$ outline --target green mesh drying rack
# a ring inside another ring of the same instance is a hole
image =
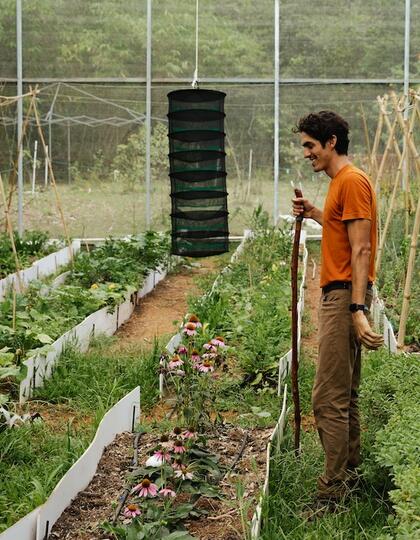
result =
[[[169,104],[169,152],[171,188],[172,253],[183,256],[200,257],[223,253],[229,250],[229,241],[225,160],[224,105],[225,93],[213,90],[193,89],[172,91],[168,94]]]

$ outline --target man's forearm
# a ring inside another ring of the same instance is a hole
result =
[[[369,271],[371,251],[369,245],[364,247],[360,247],[356,249],[352,249],[351,261],[352,277],[352,303],[360,304],[364,304],[365,300]]]
[[[322,226],[323,224],[323,211],[315,207],[310,211],[310,218],[314,220]]]

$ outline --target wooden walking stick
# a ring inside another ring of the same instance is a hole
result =
[[[300,402],[298,380],[298,366],[299,362],[298,355],[298,273],[299,251],[300,239],[303,216],[297,216],[295,222],[295,229],[292,254],[291,267],[292,304],[292,351],[291,374],[291,378],[292,394],[294,406],[294,422],[295,426],[294,439],[294,445],[295,455],[298,456],[300,449],[300,433],[301,417]],[[303,197],[301,190],[295,188],[295,197]]]

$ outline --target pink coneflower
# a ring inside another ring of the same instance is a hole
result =
[[[196,328],[198,328],[202,327],[202,324],[199,319],[195,314],[191,314],[191,315],[188,322],[194,323],[196,326]]]
[[[214,352],[216,351],[216,348],[210,343],[205,343],[203,346],[204,349],[208,351],[211,350]]]
[[[179,470],[183,466],[183,462],[181,457],[178,457],[177,459],[176,457],[172,464],[173,469],[175,470]]]
[[[193,362],[197,362],[201,361],[201,357],[197,349],[193,349],[191,355],[191,359]]]
[[[171,456],[169,452],[168,452],[163,449],[162,449],[154,452],[153,457],[162,464],[171,460]]]
[[[213,359],[217,357],[218,356],[217,353],[212,352],[208,352],[203,354],[202,357],[204,360]]]
[[[183,361],[178,354],[175,354],[171,359],[168,364],[168,369],[172,370],[173,369],[177,368],[183,365],[184,363]]]
[[[138,495],[141,497],[156,497],[157,495],[157,485],[151,482],[148,478],[144,478],[141,483],[137,485],[133,488],[133,491],[138,491]]]
[[[192,428],[189,428],[185,431],[182,433],[183,437],[187,439],[191,439],[196,438],[196,434],[197,436],[195,429],[191,427]]]
[[[189,322],[185,324],[183,331],[185,333],[189,336],[193,336],[197,334],[196,328],[196,324],[191,322]]]
[[[194,476],[192,472],[189,469],[189,468],[184,465],[182,465],[180,469],[176,470],[175,469],[174,476],[182,480],[192,480]]]
[[[177,353],[180,355],[187,355],[188,353],[188,352],[187,348],[183,345],[182,345],[180,346],[179,347]]]
[[[173,433],[178,436],[181,435],[182,431],[182,428],[178,426],[175,426],[173,430]]]
[[[172,498],[176,496],[176,495],[175,491],[169,488],[162,488],[159,492],[160,495],[165,498]]]
[[[208,360],[205,360],[203,363],[198,366],[198,370],[205,373],[214,371],[214,367],[212,363]]]
[[[160,438],[160,444],[162,448],[168,448],[172,445],[167,434],[162,434]]]
[[[180,440],[178,439],[174,441],[173,448],[173,452],[176,454],[180,454],[184,453],[186,449],[185,448],[183,445],[183,442]]]
[[[219,336],[216,336],[216,337],[212,339],[210,343],[214,345],[222,348],[226,347],[226,345],[223,337]]]
[[[124,510],[123,514],[125,518],[132,519],[142,514],[138,506],[134,504],[129,504]]]

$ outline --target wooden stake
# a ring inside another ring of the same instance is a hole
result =
[[[377,273],[380,267],[383,248],[387,234],[391,219],[392,214],[397,191],[399,184],[402,172],[402,167],[405,156],[406,148],[404,148],[399,164],[396,177],[394,183],[392,194],[390,200],[388,204],[388,210],[386,219],[380,240],[377,252],[375,268]]]
[[[13,288],[12,297],[12,330],[15,331],[16,329],[16,292],[15,288]]]
[[[42,146],[44,150],[44,154],[47,160],[50,177],[51,184],[53,188],[55,196],[57,208],[59,212],[63,226],[64,234],[66,240],[68,245],[69,253],[71,262],[73,263],[73,252],[69,235],[59,194],[57,188],[55,177],[51,163],[51,161],[49,158],[43,133],[40,123],[40,120],[36,102],[34,102],[34,113],[36,121],[38,131]]]
[[[23,288],[23,283],[20,274],[20,265],[19,260],[16,249],[13,233],[13,229],[8,208],[7,206],[6,197],[4,189],[2,177],[0,172],[0,192],[4,208],[6,224],[9,235],[10,240],[14,257],[17,277],[19,286],[19,289],[22,293],[24,286]]]
[[[369,135],[366,117],[363,105],[362,103],[360,106],[361,111],[362,121],[364,132],[367,150],[368,156],[368,163],[370,164],[372,159],[371,150],[370,140]]]
[[[369,170],[369,174],[372,179],[375,174],[377,168],[376,155],[378,149],[383,127],[383,113],[381,109],[382,100],[378,95],[377,100],[379,104],[379,113],[378,122],[371,154],[371,161]],[[387,100],[387,95],[382,99]]]
[[[413,229],[412,231],[410,248],[404,291],[403,301],[398,334],[398,347],[402,348],[404,344],[410,299],[411,287],[415,263],[416,252],[420,226],[420,198],[419,196]]]
[[[32,111],[35,97],[32,93],[32,98],[24,121],[20,138],[18,142],[18,154],[16,159],[13,163],[13,167],[11,172],[9,176],[9,191],[7,201],[7,206],[9,214],[12,205],[13,195],[16,189],[17,162],[19,158],[21,148],[22,148],[23,139],[26,134],[27,127],[29,122],[30,115]]]
[[[291,372],[292,394],[294,406],[294,421],[295,425],[294,434],[294,445],[295,455],[298,456],[300,451],[300,436],[301,416],[298,377],[299,360],[298,355],[298,311],[297,307],[298,303],[298,276],[299,248],[302,222],[304,217],[298,216],[295,221],[295,230],[292,254],[291,267],[292,306],[292,353]],[[295,189],[295,193],[296,197],[302,197],[302,193],[300,189]]]

